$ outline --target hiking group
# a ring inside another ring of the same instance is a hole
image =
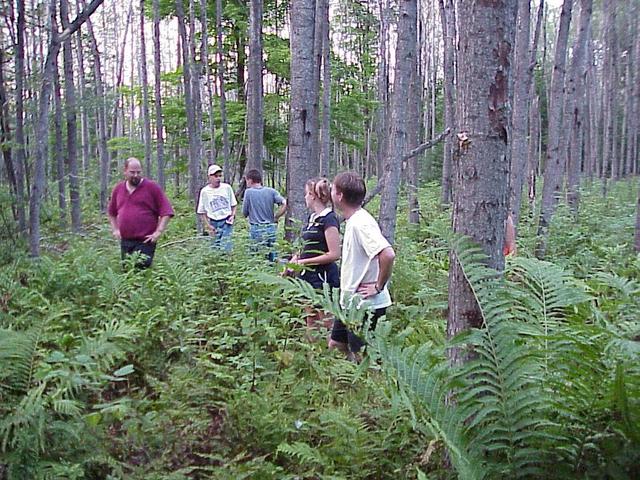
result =
[[[375,329],[378,319],[386,314],[386,310],[392,303],[388,288],[395,256],[394,249],[383,235],[377,222],[363,207],[366,190],[364,179],[356,172],[342,172],[335,177],[332,184],[325,178],[310,179],[305,185],[305,202],[310,214],[301,232],[302,247],[288,262],[300,266],[299,278],[320,291],[326,283],[331,288],[340,288],[340,304],[342,308],[353,307],[366,310],[363,328]],[[124,165],[124,180],[113,189],[108,209],[108,215],[114,237],[120,240],[122,259],[139,251],[140,257],[137,267],[144,268],[151,266],[157,241],[165,229],[174,212],[166,195],[156,183],[142,176],[142,169],[138,158],[128,158]],[[275,246],[278,220],[286,211],[287,201],[274,189],[262,185],[262,174],[257,170],[250,170],[245,174],[246,188],[241,213],[248,219],[251,247],[254,252],[263,252],[271,262],[276,260]],[[223,252],[232,250],[232,235],[238,202],[231,186],[222,181],[222,168],[211,164],[208,168],[208,184],[201,189],[196,209],[206,230],[212,239],[212,247]],[[307,307],[306,312],[309,339],[313,330],[323,325],[329,329],[328,345],[341,351],[351,360],[357,361],[359,353],[365,344],[364,340],[340,321],[315,308]],[[340,247],[340,222],[337,212],[343,217],[345,223],[342,245]]]

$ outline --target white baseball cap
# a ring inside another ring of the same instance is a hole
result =
[[[219,165],[213,164],[208,167],[208,175],[213,175],[219,172],[222,172],[223,170]]]

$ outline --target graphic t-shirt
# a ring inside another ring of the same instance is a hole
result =
[[[206,214],[209,219],[216,220],[223,220],[229,217],[232,213],[232,208],[238,204],[232,188],[229,184],[221,183],[219,187],[215,188],[211,187],[211,185],[207,185],[201,189],[199,199],[197,210],[197,214]]]
[[[368,299],[364,302],[360,296],[355,293],[359,285],[363,283],[373,283],[377,281],[379,270],[379,262],[377,256],[382,250],[390,246],[390,244],[381,233],[379,226],[375,219],[364,209],[358,209],[346,222],[342,251],[342,257],[340,281],[341,285],[341,305],[344,307],[348,306],[353,298],[357,301],[359,307],[365,303],[375,309],[387,307],[392,303],[386,284],[380,293]]]

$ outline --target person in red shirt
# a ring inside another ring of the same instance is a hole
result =
[[[108,215],[114,237],[120,240],[122,259],[135,252],[140,252],[144,258],[136,265],[141,268],[146,268],[151,265],[155,251],[157,241],[166,227],[169,220],[174,214],[171,204],[159,185],[152,181],[142,177],[142,168],[139,159],[132,157],[126,160],[124,164],[124,180],[114,187],[108,207]]]

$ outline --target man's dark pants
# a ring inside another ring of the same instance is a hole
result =
[[[152,242],[145,243],[139,240],[135,240],[121,239],[121,255],[123,262],[127,256],[137,252],[141,252],[141,258],[136,264],[136,268],[144,269],[150,267],[152,263],[156,247],[156,243],[150,243]]]

